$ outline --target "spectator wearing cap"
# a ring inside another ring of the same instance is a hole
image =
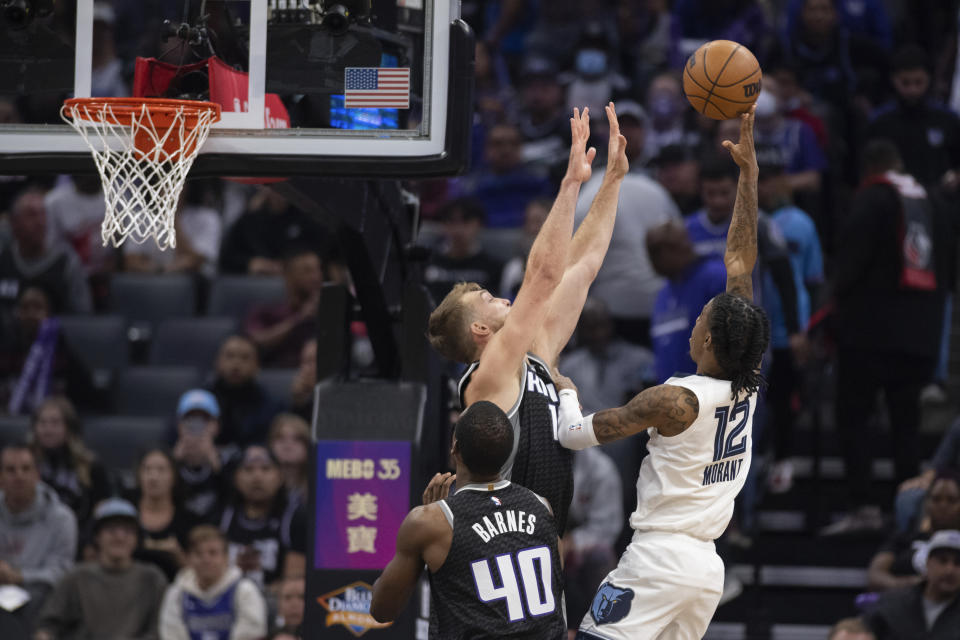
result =
[[[641,173],[630,172],[623,178],[614,229],[608,250],[602,266],[591,288],[590,295],[601,300],[610,312],[617,334],[631,343],[649,347],[649,329],[654,300],[664,281],[656,274],[650,262],[645,243],[646,234],[649,230],[666,222],[679,219],[679,210],[664,188],[652,179]],[[575,225],[581,224],[586,217],[593,199],[599,191],[605,177],[598,170],[581,188],[575,215]]]
[[[228,540],[230,559],[243,571],[244,575],[263,587],[274,584],[279,578],[303,575],[305,570],[306,534],[306,518],[302,507],[295,501],[290,499],[284,487],[280,465],[267,448],[259,445],[254,445],[244,449],[234,475],[235,496],[224,508],[219,519],[219,527]]]
[[[219,501],[226,488],[222,479],[222,472],[229,449],[219,450],[215,443],[219,430],[220,407],[213,394],[203,389],[193,389],[183,394],[179,401],[177,411],[177,440],[173,450],[173,456],[177,464],[177,472],[184,489],[184,507],[195,517],[202,520],[208,520],[215,514],[219,506]]]
[[[80,565],[60,580],[41,612],[34,640],[51,640],[67,637],[85,638],[155,640],[158,636],[158,614],[167,582],[158,568],[132,560],[137,543],[138,523],[136,507],[123,499],[112,498],[100,503],[94,513],[95,524],[96,560]]]
[[[15,614],[25,626],[31,626],[45,599],[59,579],[72,567],[77,548],[77,523],[72,511],[60,501],[55,491],[41,482],[35,453],[27,445],[7,445],[0,454],[0,538],[0,585],[13,585],[23,588],[29,595],[31,600]]]
[[[919,573],[922,568],[913,563],[915,554],[937,531],[960,529],[960,477],[953,473],[943,472],[935,478],[926,494],[924,502],[924,518],[919,527],[905,532],[896,532],[879,550],[870,563],[868,571],[868,586],[875,591],[882,591],[904,586],[910,586],[920,581]]]
[[[271,421],[283,408],[270,395],[268,391],[258,380],[260,366],[256,345],[246,336],[234,335],[227,338],[221,345],[215,361],[215,378],[207,387],[216,397],[220,410],[220,428],[215,441],[220,446],[232,445],[242,447],[264,440]]]
[[[239,568],[230,564],[226,540],[221,532],[213,526],[201,525],[189,532],[188,566],[167,590],[164,597],[160,617],[159,640],[193,640],[197,638],[231,640],[260,640],[267,635],[267,605],[257,586],[243,576]]]
[[[960,632],[960,530],[945,530],[936,533],[921,552],[918,561],[924,569],[924,580],[916,585],[887,592],[882,595],[874,608],[867,616],[868,624],[876,635],[877,640],[955,640]]]
[[[698,210],[703,206],[700,196],[700,166],[698,158],[690,148],[676,144],[664,146],[654,160],[654,176],[658,183],[665,188],[670,196],[677,205],[682,215],[687,216]]]
[[[485,251],[481,242],[481,234],[485,226],[486,215],[479,202],[468,199],[458,199],[448,203],[441,208],[440,215],[443,227],[443,244],[424,271],[424,279],[431,294],[435,300],[442,300],[454,285],[461,282],[476,282],[483,288],[495,292],[499,285],[503,264]]]
[[[960,180],[960,117],[945,107],[934,102],[930,96],[931,76],[925,51],[918,45],[908,45],[897,52],[893,59],[890,79],[896,94],[895,99],[878,110],[867,128],[866,137],[890,139],[896,146],[902,157],[905,170],[926,186],[942,185],[954,192]]]
[[[640,104],[631,100],[621,100],[616,103],[616,110],[621,132],[626,139],[627,143],[625,152],[630,164],[630,173],[650,174],[647,168],[648,158],[646,154],[645,139],[648,120],[646,112]]]

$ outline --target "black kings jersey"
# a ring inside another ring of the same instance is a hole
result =
[[[236,564],[237,556],[250,546],[257,552],[259,561],[259,570],[245,573],[245,577],[254,581],[262,589],[282,576],[286,553],[290,551],[301,553],[306,553],[307,524],[305,513],[299,505],[291,500],[285,498],[277,503],[269,515],[260,519],[250,519],[244,515],[242,507],[236,503],[228,504],[224,509],[219,520],[219,528],[227,538],[229,555],[231,564]]]
[[[520,395],[511,409],[507,414],[514,428],[514,450],[501,472],[502,476],[546,498],[554,511],[559,531],[565,531],[569,507],[573,496],[573,452],[560,446],[557,434],[558,412],[558,396],[547,365],[535,355],[529,353],[524,363],[524,375]],[[471,377],[479,363],[473,363],[461,379],[459,386],[461,408],[466,409],[465,392]]]
[[[430,640],[478,640],[482,638],[507,638],[535,640],[558,640],[567,636],[562,597],[562,573],[557,546],[558,531],[552,516],[540,497],[529,490],[504,479],[494,484],[473,484],[460,487],[452,497],[438,502],[453,530],[452,542],[444,563],[436,573],[430,574],[432,600],[430,631]]]

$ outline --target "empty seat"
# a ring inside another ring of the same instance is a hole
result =
[[[242,320],[254,305],[269,304],[284,301],[285,291],[283,279],[279,277],[251,276],[218,276],[212,284],[208,309],[208,314],[212,316],[229,316]]]
[[[137,416],[152,416],[170,419],[175,415],[177,402],[182,393],[199,385],[200,381],[199,371],[196,367],[152,366],[129,368],[117,379],[114,390],[114,407],[118,414]]]
[[[131,329],[130,338],[135,339],[148,339],[155,325],[166,318],[192,316],[195,309],[195,286],[192,277],[187,275],[153,275],[120,273],[111,276],[109,305],[112,312],[124,317]]]
[[[129,352],[126,329],[126,321],[123,316],[116,315],[104,316],[63,316],[59,318],[64,334],[71,349],[90,371],[98,388],[107,388],[112,378],[112,374],[126,366],[129,359]]]
[[[258,376],[258,380],[266,389],[271,398],[285,407],[289,408],[292,402],[291,395],[291,390],[292,382],[297,372],[297,369],[270,369],[261,371]]]
[[[199,367],[203,369],[213,368],[215,356],[220,345],[226,338],[237,330],[237,320],[230,317],[207,317],[205,318],[173,318],[162,321],[156,329],[151,346],[150,361],[151,365],[170,365]]]
[[[112,471],[131,470],[136,463],[137,457],[146,449],[153,446],[166,446],[169,432],[169,421],[161,418],[134,416],[104,416],[84,419],[84,442],[96,452],[102,463]]]
[[[24,443],[30,426],[30,418],[26,416],[0,416],[0,447],[10,444]]]

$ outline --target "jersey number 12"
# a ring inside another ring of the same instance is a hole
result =
[[[750,407],[748,400],[744,400],[731,407],[720,407],[716,409],[715,416],[718,422],[715,438],[713,461],[718,461],[722,459],[742,454],[746,451],[747,441],[746,435],[740,437],[747,425],[749,417]],[[727,433],[728,427],[736,422],[735,426]],[[739,436],[740,440],[736,441]]]
[[[502,554],[493,559],[497,566],[502,585],[495,587],[488,560],[479,560],[471,564],[472,571],[479,599],[485,603],[505,599],[509,620],[513,622],[521,620],[525,617],[520,585],[522,583],[526,604],[530,617],[538,617],[555,611],[556,604],[552,586],[552,561],[549,547],[543,546],[523,550],[515,554]],[[515,566],[519,569],[520,581],[518,582]]]

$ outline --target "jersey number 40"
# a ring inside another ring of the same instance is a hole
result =
[[[471,566],[479,599],[485,603],[505,599],[509,621],[514,622],[525,618],[523,599],[521,595],[520,582],[522,582],[527,611],[530,617],[538,617],[554,612],[556,605],[552,582],[552,564],[550,548],[545,545],[520,551],[515,554],[503,554],[494,558],[502,582],[501,586],[496,587],[490,570],[489,561],[485,559],[473,562]],[[515,567],[519,568],[520,579],[518,583]]]
[[[715,414],[718,423],[715,437],[713,461],[716,461],[745,453],[747,444],[747,437],[743,432],[748,423],[750,410],[749,400],[744,400],[731,407],[718,407]],[[728,433],[728,426],[736,424]]]

